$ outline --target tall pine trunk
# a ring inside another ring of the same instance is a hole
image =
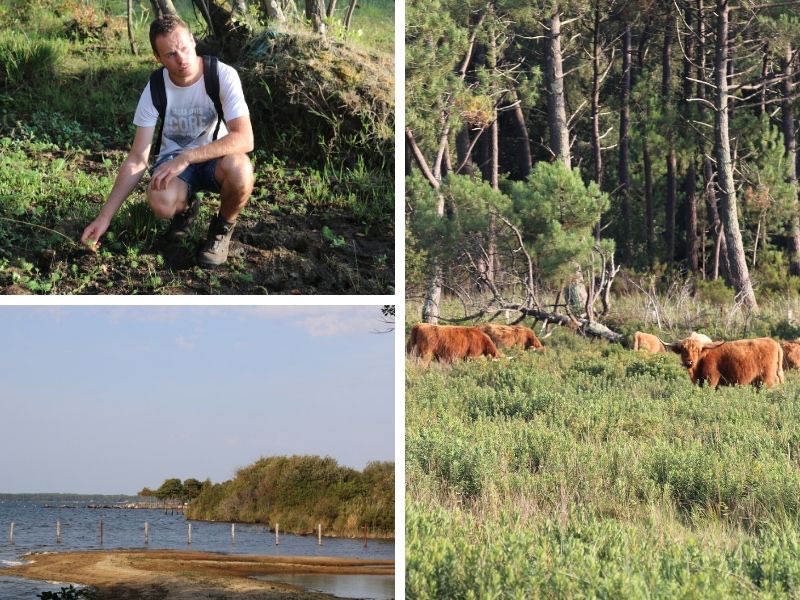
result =
[[[792,65],[793,51],[790,41],[785,47],[785,56],[782,62],[784,78],[781,85],[783,98],[781,107],[782,127],[786,154],[789,167],[789,180],[793,189],[792,214],[789,226],[789,270],[792,275],[800,275],[800,219],[798,197],[797,157],[796,139],[794,129],[794,116],[792,103],[793,73]]]
[[[620,229],[620,242],[621,258],[623,262],[630,260],[632,251],[630,241],[628,224],[631,224],[629,163],[630,155],[630,100],[631,78],[631,57],[632,51],[630,23],[626,23],[622,38],[622,75],[620,85],[620,109],[619,132],[618,165],[618,184],[620,195],[623,225]]]
[[[550,147],[555,157],[571,169],[571,163],[569,141],[569,132],[566,113],[566,105],[564,89],[561,43],[560,7],[556,6],[549,20],[549,28],[547,34],[546,68],[548,121],[550,137]]]
[[[666,261],[671,268],[675,259],[676,201],[677,194],[676,175],[676,155],[672,133],[672,125],[665,127],[667,140],[666,175],[665,226],[665,239]],[[672,54],[673,33],[674,25],[674,17],[670,12],[665,19],[665,28],[662,55],[662,78],[661,95],[664,109],[669,115],[671,106]]]
[[[717,160],[718,183],[720,202],[720,213],[727,245],[730,270],[729,281],[746,307],[753,310],[758,309],[747,266],[738,216],[738,210],[734,178],[729,131],[729,103],[728,82],[730,58],[729,53],[729,9],[728,0],[716,0],[716,38],[714,68],[714,80],[716,91],[714,96],[715,114],[715,152]]]
[[[683,184],[684,196],[684,210],[686,225],[686,251],[690,271],[695,275],[699,273],[697,201],[697,181],[696,158],[690,156]],[[685,32],[683,45],[685,49],[683,64],[683,98],[681,106],[684,122],[690,122],[692,115],[690,104],[688,100],[692,96],[694,85],[692,81],[692,59],[695,53],[694,46],[695,38],[692,30],[693,12],[691,5],[687,3],[685,7],[684,18],[687,27]]]

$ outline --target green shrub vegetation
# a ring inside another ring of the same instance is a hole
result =
[[[252,465],[238,470],[233,480],[218,484],[204,483],[198,497],[186,508],[187,519],[216,520],[267,524],[271,527],[278,523],[281,531],[304,534],[315,532],[319,523],[326,535],[350,537],[363,536],[366,526],[371,537],[394,538],[394,462],[371,462],[361,471],[339,466],[335,459],[316,456],[279,456],[260,459]]]
[[[797,597],[800,593],[800,373],[788,370],[785,384],[758,392],[750,387],[710,389],[692,386],[676,355],[635,353],[617,344],[585,340],[562,328],[545,340],[546,352],[508,352],[512,359],[492,361],[482,359],[425,368],[414,358],[406,362],[406,597],[411,598],[642,598]],[[759,322],[758,330],[778,326]]]
[[[248,38],[240,46],[229,44],[219,56],[239,70],[254,124],[256,187],[234,236],[239,246],[224,268],[210,273],[194,266],[194,247],[205,237],[207,224],[219,201],[213,194],[203,201],[201,216],[185,244],[169,247],[160,239],[168,224],[154,219],[144,202],[145,178],[118,213],[95,254],[78,244],[83,228],[97,215],[134,136],[132,117],[140,94],[155,63],[147,35],[152,12],[148,0],[133,1],[134,35],[139,54],[131,54],[125,22],[127,4],[122,0],[12,2],[0,8],[0,293],[142,293],[155,294],[210,293],[345,293],[368,294],[392,293],[394,282],[394,160],[393,1],[376,0],[355,14],[350,33],[333,25],[327,43],[312,34],[297,21],[280,30],[253,20]],[[206,32],[188,0],[176,0],[176,10],[193,28],[201,51],[213,51],[203,39]]]

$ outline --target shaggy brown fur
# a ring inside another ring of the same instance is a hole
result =
[[[544,350],[545,349],[533,330],[523,326],[512,326],[483,323],[476,326],[476,328],[484,332],[490,337],[497,347],[509,347],[520,346],[527,350],[531,348]]]
[[[783,366],[784,370],[789,369],[800,369],[800,341],[783,341],[781,344],[784,354]]]
[[[442,326],[423,323],[418,323],[412,329],[406,348],[408,354],[419,356],[426,365],[433,358],[445,362],[452,362],[456,360],[481,356],[497,357],[499,353],[493,341],[484,333],[473,327],[455,326]]]
[[[638,331],[634,335],[634,344],[633,349],[636,351],[641,350],[655,353],[666,352],[666,349],[663,343],[657,336]]]
[[[783,350],[777,342],[770,338],[759,338],[715,343],[706,347],[697,340],[690,337],[672,345],[673,351],[679,354],[692,382],[702,385],[706,382],[716,388],[720,385],[746,385],[751,384],[755,387],[759,387],[763,384],[769,387],[784,381],[783,365]]]

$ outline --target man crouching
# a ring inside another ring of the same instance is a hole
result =
[[[155,19],[150,28],[150,40],[154,55],[163,68],[156,71],[141,95],[133,121],[137,128],[131,149],[122,164],[111,191],[99,215],[83,232],[80,240],[94,247],[109,226],[114,215],[138,184],[147,168],[156,125],[159,121],[158,94],[154,91],[162,86],[153,78],[162,77],[165,100],[160,139],[146,194],[147,200],[157,217],[172,219],[167,235],[169,239],[178,240],[184,237],[199,208],[195,194],[200,191],[219,192],[220,210],[210,223],[207,238],[198,253],[198,263],[205,267],[220,265],[227,260],[230,240],[237,217],[251,195],[254,183],[253,168],[247,153],[253,150],[253,132],[239,77],[234,68],[213,59],[219,81],[209,70],[210,61],[196,54],[194,39],[187,24],[174,14]],[[211,80],[218,90],[218,98],[211,98],[209,84]]]

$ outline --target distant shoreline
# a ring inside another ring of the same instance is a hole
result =
[[[189,600],[213,594],[216,599],[245,600],[259,598],[273,600],[326,600],[335,597],[328,594],[305,591],[290,585],[253,579],[257,575],[303,574],[354,575],[394,575],[394,561],[322,557],[235,555],[197,551],[146,550],[119,550],[69,551],[43,554],[31,553],[24,558],[34,562],[5,568],[0,571],[4,574],[32,579],[67,582],[90,586],[98,590],[98,600],[130,600],[143,597],[166,598],[173,600]]]

